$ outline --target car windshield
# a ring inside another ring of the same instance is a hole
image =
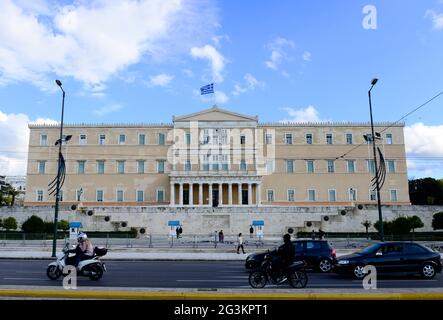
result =
[[[360,254],[367,254],[375,252],[380,246],[380,244],[376,244],[372,245],[358,252]]]

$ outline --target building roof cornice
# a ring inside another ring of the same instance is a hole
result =
[[[371,125],[370,122],[348,122],[344,121],[342,122],[272,122],[258,123],[258,127],[329,127],[367,127]],[[376,122],[373,126],[380,127],[404,127],[406,123],[402,122]]]
[[[70,124],[64,124],[63,127],[66,128],[90,128],[88,127],[97,128],[173,128],[173,123],[72,123]],[[28,127],[33,129],[34,128],[58,128],[60,124],[29,124]]]

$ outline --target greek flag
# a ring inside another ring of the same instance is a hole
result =
[[[211,84],[209,84],[200,88],[201,92],[201,95],[214,93],[213,84],[212,82]]]

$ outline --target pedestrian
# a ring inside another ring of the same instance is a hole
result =
[[[179,237],[182,237],[183,230],[181,225],[179,228]]]
[[[253,226],[251,225],[249,230],[250,234],[250,238],[253,238],[253,234],[254,230]]]
[[[238,255],[241,247],[243,254],[245,254],[243,243],[243,240],[242,233],[239,233],[237,239],[238,244],[237,249],[237,253]]]
[[[315,240],[315,232],[313,229],[311,235],[312,240]]]
[[[180,235],[180,232],[178,226],[176,229],[176,238],[178,239]]]
[[[223,230],[220,230],[219,235],[218,233],[219,237],[219,242],[222,243],[224,242],[224,237]]]
[[[325,233],[320,229],[319,230],[319,239],[321,240],[325,239],[324,238]]]

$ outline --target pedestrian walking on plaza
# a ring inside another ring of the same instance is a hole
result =
[[[242,233],[239,233],[237,239],[238,244],[237,249],[237,253],[238,255],[241,247],[243,254],[245,254],[243,243],[243,240]]]
[[[176,229],[176,238],[178,239],[180,235],[180,231],[178,227]]]
[[[315,240],[315,232],[313,229],[311,235],[312,240]]]
[[[220,230],[219,235],[218,233],[219,237],[219,242],[222,243],[224,242],[224,237],[223,230]]]
[[[250,238],[253,238],[253,234],[254,230],[253,226],[251,225],[249,230],[250,234]]]
[[[324,233],[320,228],[319,230],[319,238],[320,240],[324,240],[325,231]]]

